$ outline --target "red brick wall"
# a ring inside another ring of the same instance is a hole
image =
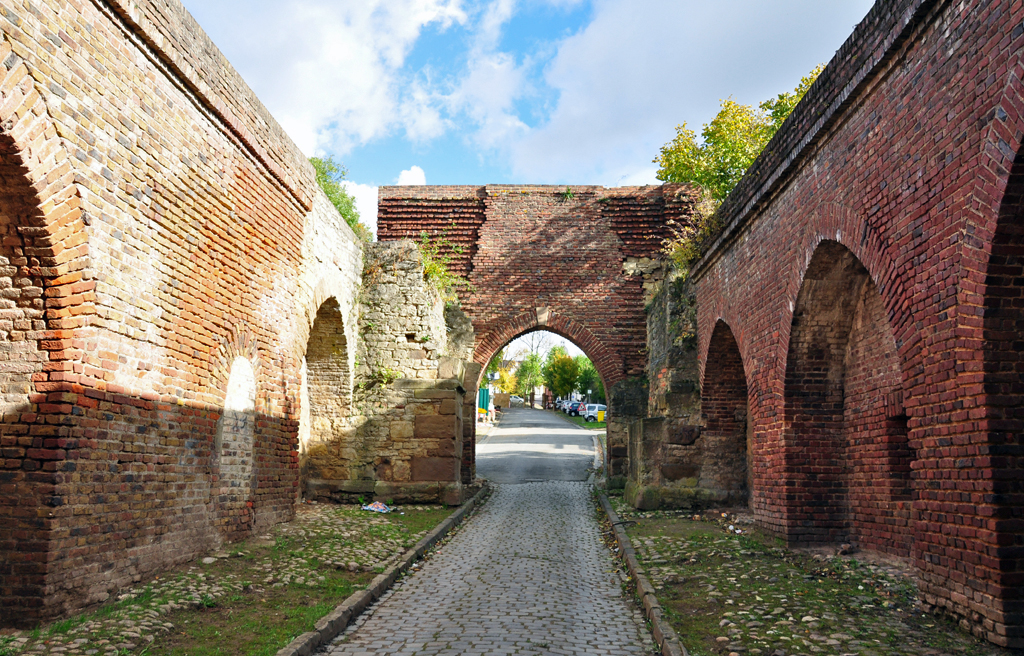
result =
[[[453,270],[468,276],[474,290],[462,296],[462,307],[471,318],[476,334],[475,361],[485,364],[503,345],[525,331],[544,327],[576,342],[594,362],[607,388],[625,378],[644,374],[646,337],[642,276],[625,276],[621,268],[626,259],[655,256],[666,234],[664,221],[688,210],[690,199],[680,186],[606,189],[592,186],[573,186],[571,195],[564,194],[566,187],[542,186],[488,185],[484,187],[382,187],[379,194],[378,239],[418,238],[423,230],[463,247],[464,254],[455,256]],[[538,307],[550,310],[538,320]]]
[[[716,372],[713,377],[708,377],[701,390],[701,410],[704,426],[700,433],[704,455],[701,471],[700,487],[725,494],[736,503],[743,503],[748,496],[747,413],[747,387],[743,363],[734,338],[728,326],[720,321],[715,327],[707,355],[707,370]]]
[[[694,272],[704,381],[716,375],[705,360],[714,326],[722,319],[733,329],[747,368],[755,436],[753,506],[763,524],[792,539],[839,537],[846,532],[873,548],[912,555],[925,602],[965,616],[978,633],[1002,645],[1024,646],[1024,608],[1021,597],[1020,372],[1015,345],[1020,341],[1019,238],[1020,185],[1010,175],[1024,135],[1022,64],[1024,6],[1011,1],[951,3],[895,0],[878,2],[723,208],[727,230]],[[853,330],[840,357],[838,324],[862,301],[849,289],[832,305],[808,303],[815,292],[814,257],[823,241],[840,243],[864,268],[882,306],[863,296],[862,331]],[[813,431],[846,422],[852,453],[844,464],[838,445]],[[912,511],[907,515],[903,472],[910,456]],[[900,379],[897,386],[887,346],[886,323],[891,331]],[[868,488],[886,471],[890,472],[879,499]],[[912,541],[900,536],[902,521],[909,521]],[[829,346],[815,349],[814,333]]]
[[[120,15],[101,3],[44,2],[8,5],[0,17],[0,179],[1,277],[11,276],[11,291],[0,292],[0,394],[4,403],[0,443],[0,624],[28,624],[106,599],[117,590],[218,544],[291,517],[299,479],[296,449],[299,373],[309,330],[320,302],[336,296],[348,321],[360,272],[360,246],[314,184],[311,167],[221,56],[192,46],[208,41],[178,2],[138,2]],[[251,475],[221,474],[232,455],[214,450],[233,361],[247,358],[257,379],[251,426],[238,430],[246,459],[251,428]],[[176,43],[174,30],[183,25],[190,34]]]

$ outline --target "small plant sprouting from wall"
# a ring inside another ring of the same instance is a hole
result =
[[[569,202],[575,198],[574,192],[570,186],[566,186],[565,190],[559,194],[561,198],[562,202]]]
[[[379,367],[372,371],[368,378],[356,386],[361,390],[369,390],[377,386],[387,386],[405,375],[399,370],[386,367]]]
[[[472,286],[466,277],[451,271],[452,254],[462,254],[465,249],[460,245],[452,243],[447,237],[447,231],[432,237],[424,230],[420,235],[418,246],[422,257],[424,268],[424,280],[437,290],[442,299],[447,303],[454,303],[458,301],[458,290],[472,291]]]

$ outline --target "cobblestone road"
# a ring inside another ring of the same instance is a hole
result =
[[[587,483],[550,481],[521,484],[502,484],[475,517],[416,574],[404,580],[324,651],[333,656],[397,654],[407,655],[504,654],[580,654],[617,655],[650,653],[654,647],[640,615],[623,597],[613,560],[601,541]]]

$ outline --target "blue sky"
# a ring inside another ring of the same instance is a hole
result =
[[[721,99],[731,96],[741,103],[755,103],[794,86],[815,64],[827,62],[872,5],[867,0],[328,0],[184,0],[185,5],[306,154],[333,155],[349,169],[350,188],[367,223],[375,224],[376,186],[400,183],[454,184],[525,183],[618,185],[656,183],[653,159],[683,121],[696,128],[713,118]]]

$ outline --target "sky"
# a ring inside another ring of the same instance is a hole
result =
[[[696,129],[713,118],[723,98],[751,105],[793,88],[815,65],[827,62],[871,7],[869,0],[435,0],[184,0],[184,4],[306,155],[331,156],[348,169],[348,186],[366,223],[375,229],[377,186],[400,184],[498,184],[503,183],[633,185],[657,183],[654,159],[683,122]]]

